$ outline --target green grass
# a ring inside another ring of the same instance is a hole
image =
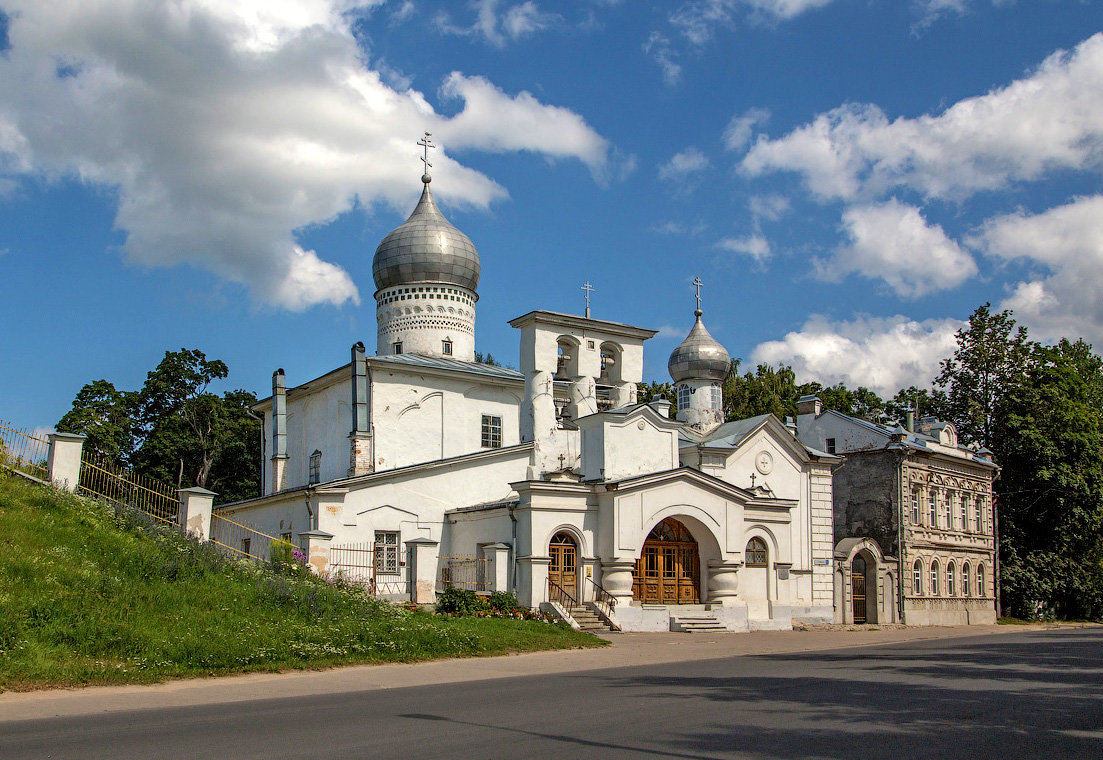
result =
[[[150,523],[127,510],[119,511],[0,472],[0,691],[87,684],[155,682],[166,678],[481,655],[602,645],[603,641],[560,624],[492,618],[448,618],[381,602],[355,589],[340,589],[314,578],[288,578],[247,560],[228,560],[212,547]]]

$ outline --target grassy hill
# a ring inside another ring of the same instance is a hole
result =
[[[139,516],[43,487],[0,472],[0,690],[97,683],[148,682],[173,677],[492,654],[598,645],[605,642],[562,625],[507,619],[442,617],[381,602],[355,589],[340,589],[314,578],[291,578],[248,561],[227,559],[215,549],[176,532],[149,524]]]

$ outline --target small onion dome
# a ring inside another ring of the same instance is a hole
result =
[[[709,380],[722,381],[727,377],[730,367],[730,355],[709,333],[702,323],[700,310],[695,312],[696,322],[686,338],[672,353],[668,362],[668,372],[675,383],[687,380]]]
[[[402,284],[420,282],[435,282],[452,284],[475,291],[479,282],[481,267],[477,250],[469,238],[447,221],[436,205],[429,191],[428,176],[422,178],[425,185],[419,203],[406,221],[387,235],[377,247],[373,261],[373,277],[378,290]]]

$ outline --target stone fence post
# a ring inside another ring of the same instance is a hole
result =
[[[50,482],[67,491],[71,492],[75,491],[79,483],[83,444],[86,437],[80,434],[60,433],[55,432],[48,435],[49,444],[47,465],[48,477]]]
[[[311,530],[298,534],[309,564],[315,573],[323,577],[327,574],[330,554],[330,547],[334,534],[319,530]]]
[[[204,541],[208,540],[210,536],[211,517],[215,493],[199,487],[178,489],[179,508],[177,520],[179,526],[189,534],[196,536],[199,540]]]
[[[485,577],[490,592],[509,592],[509,560],[510,545],[503,543],[494,543],[483,546],[484,557],[488,560]]]
[[[407,570],[408,574],[408,585],[411,601],[417,604],[428,604],[435,601],[435,591],[437,571],[437,550],[439,542],[426,538],[415,538],[404,542],[407,548],[409,558]]]

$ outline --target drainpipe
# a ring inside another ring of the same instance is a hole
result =
[[[904,501],[907,495],[905,491],[906,485],[902,476],[904,463],[906,455],[902,454],[898,459],[897,465],[894,469],[898,496],[897,520],[898,524],[897,557],[898,568],[897,577],[897,596],[898,618],[900,624],[905,624],[904,583],[905,554],[904,549]]]
[[[510,505],[508,509],[511,522],[511,539],[512,543],[511,550],[511,589],[516,597],[517,591],[517,529],[518,521],[515,515],[515,506]]]

